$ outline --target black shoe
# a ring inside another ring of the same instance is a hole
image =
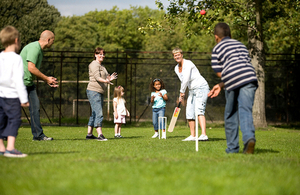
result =
[[[114,136],[114,138],[119,138],[119,135],[115,135],[117,136]]]
[[[87,134],[86,138],[87,140],[92,139],[97,139],[97,137],[93,135],[88,136]]]
[[[119,138],[123,138],[123,136],[119,135],[118,136]]]
[[[252,138],[251,139],[250,138],[246,144],[245,144],[243,152],[245,154],[253,154],[254,152],[255,144],[255,140],[256,139]]]
[[[97,136],[97,140],[100,141],[107,141],[107,140],[103,135],[102,133],[98,138]]]

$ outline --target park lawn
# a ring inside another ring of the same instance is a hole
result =
[[[243,147],[241,142],[240,154],[225,154],[226,142],[223,126],[208,125],[207,131],[210,141],[199,142],[199,151],[195,152],[195,142],[186,142],[180,141],[189,135],[188,127],[184,123],[174,129],[174,133],[167,133],[167,140],[152,139],[153,130],[151,123],[144,125],[128,125],[123,127],[122,131],[123,139],[115,139],[112,124],[102,130],[108,141],[104,142],[93,140],[85,140],[87,127],[72,127],[44,126],[45,135],[54,137],[54,141],[33,141],[29,125],[20,128],[16,143],[16,148],[30,156],[23,158],[7,158],[0,155],[0,195],[46,195],[117,194],[134,194],[143,195],[170,194],[174,195],[195,194],[226,194],[230,195],[251,194],[270,194],[274,195],[287,194],[300,194],[300,129],[271,127],[256,131],[256,149],[254,155],[246,155],[242,154]]]

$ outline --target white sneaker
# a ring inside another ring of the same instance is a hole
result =
[[[195,141],[196,139],[196,137],[193,137],[191,134],[190,136],[183,140],[181,141]]]
[[[162,139],[166,139],[166,132],[162,132]]]
[[[152,138],[156,138],[160,136],[158,135],[160,134],[156,133],[152,136]]]
[[[200,141],[207,141],[208,140],[208,136],[207,135],[203,135],[203,134],[197,139]]]

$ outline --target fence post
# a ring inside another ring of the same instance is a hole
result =
[[[107,105],[107,119],[109,122],[110,110],[110,84],[108,84],[108,86],[107,93],[108,91],[107,98],[108,96]]]
[[[60,91],[60,107],[59,111],[60,109],[59,116],[59,126],[61,126],[61,116],[62,118],[61,111],[62,97],[62,77],[63,71],[62,73],[63,59],[63,52],[61,52],[61,58],[60,73],[60,87],[59,85]]]
[[[134,114],[135,112],[134,116],[134,120],[136,123],[136,101],[137,103],[136,94],[136,64],[135,62],[134,70],[135,84],[134,83],[135,95],[135,99],[134,97],[135,101],[134,108]]]
[[[76,112],[76,124],[78,125],[79,124],[78,119],[78,110],[79,100],[78,102],[79,96],[79,59],[77,56],[77,97]]]
[[[119,53],[117,48],[117,54],[116,61],[117,59],[116,66],[116,73],[118,73],[118,53]],[[118,86],[117,81],[119,79],[116,79],[116,86]]]
[[[133,77],[132,72],[132,57],[130,60],[130,114],[131,112],[130,117],[130,122],[131,124],[132,114],[132,90],[133,92],[132,87],[133,87],[132,84],[133,86],[132,81],[132,75]]]

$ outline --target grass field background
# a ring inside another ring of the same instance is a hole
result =
[[[103,131],[108,141],[104,142],[93,140],[85,140],[87,127],[71,127],[45,126],[44,131],[47,136],[55,137],[53,141],[32,141],[30,126],[24,126],[20,128],[16,143],[16,148],[30,156],[21,159],[0,157],[0,195],[7,195],[47,195],[53,194],[57,195],[98,194],[137,194],[141,195],[168,194],[176,195],[195,194],[226,194],[230,195],[241,194],[270,194],[275,195],[300,194],[300,127],[276,127],[270,126],[265,129],[256,130],[256,149],[254,155],[242,155],[242,140],[239,154],[225,154],[226,142],[223,126],[219,125],[208,124],[207,132],[209,137],[209,141],[199,143],[199,151],[195,152],[195,142],[186,142],[180,141],[189,135],[189,128],[183,123],[176,127],[173,133],[167,133],[167,140],[151,139],[154,131],[151,123],[140,123],[122,127],[123,139],[114,139],[113,124],[105,124]]]

